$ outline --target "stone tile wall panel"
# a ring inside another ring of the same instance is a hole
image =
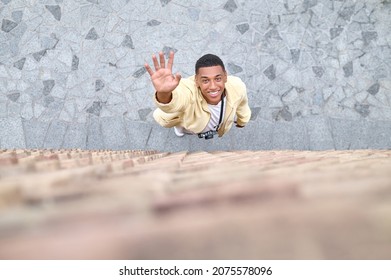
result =
[[[25,1],[13,0],[0,2],[0,117],[9,122],[19,118],[24,123],[31,120],[45,125],[49,130],[51,123],[63,122],[66,127],[88,122],[91,117],[97,117],[100,124],[104,118],[126,118],[130,122],[144,123],[147,128],[155,124],[149,113],[155,108],[152,99],[153,89],[143,65],[151,60],[151,54],[163,50],[167,55],[170,49],[176,52],[174,71],[180,71],[184,76],[193,75],[195,59],[206,53],[214,53],[222,57],[229,73],[242,77],[248,88],[250,107],[260,108],[250,122],[258,126],[264,121],[271,122],[268,133],[281,140],[275,133],[291,122],[316,123],[319,117],[328,122],[331,118],[353,123],[346,136],[363,123],[371,123],[371,134],[374,139],[391,139],[391,131],[387,130],[391,119],[391,60],[390,35],[391,7],[387,1],[333,1],[325,0],[311,1],[279,0],[261,1],[239,0],[199,1],[127,1],[123,0],[105,1]],[[122,124],[120,134],[128,138],[119,144],[111,141],[90,142],[103,136],[114,135],[108,126],[102,126],[100,130],[88,129],[86,140],[71,142],[72,130],[66,130],[55,146],[80,148],[85,147],[117,148],[133,141]],[[328,130],[322,129],[317,133],[310,133],[309,144],[301,146],[287,141],[279,142],[275,147],[321,149],[340,146],[336,139],[348,139],[337,129],[331,138]],[[250,125],[242,131],[254,137],[243,138],[231,135],[230,139],[210,142],[213,149],[240,148],[256,149],[265,146],[255,141],[263,137],[262,131],[250,129]],[[7,131],[2,133],[1,147],[23,146],[20,139],[25,138],[27,147],[35,147],[34,140],[28,140],[31,134],[25,127],[17,134]],[[161,148],[186,150],[189,144],[197,139],[183,139],[175,144],[152,146],[160,140],[138,143],[137,147]],[[355,143],[356,148],[371,147],[370,138]],[[375,140],[377,148],[390,148],[389,141]],[[146,129],[132,133],[147,141]],[[293,138],[295,129],[288,132],[288,140]],[[39,131],[46,136],[50,131]],[[49,148],[50,141],[43,144]],[[238,143],[232,139],[242,139]]]

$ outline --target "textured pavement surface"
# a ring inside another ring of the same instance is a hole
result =
[[[112,0],[108,1],[88,0],[0,0],[0,148],[57,148],[102,149],[121,150],[148,149],[167,151],[288,149],[303,150],[391,149],[391,4],[388,0],[219,0],[211,1],[189,0]],[[229,74],[240,76],[247,86],[250,106],[253,114],[250,124],[240,134],[234,130],[222,140],[207,143],[193,139],[173,139],[173,131],[161,129],[151,118],[155,106],[152,101],[153,91],[149,77],[143,66],[145,62],[151,63],[151,54],[161,51],[167,54],[171,49],[176,53],[174,69],[186,77],[194,74],[194,62],[207,52],[221,56]]]
[[[231,151],[162,153],[154,151],[62,150],[1,150],[0,158],[0,259],[391,259],[391,150],[318,151]]]

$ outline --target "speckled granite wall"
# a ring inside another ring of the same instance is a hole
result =
[[[235,149],[334,149],[391,148],[391,0],[303,0],[219,0],[211,1],[189,0],[154,0],[148,1],[112,0],[0,0],[0,148],[64,148],[109,149],[208,150]],[[247,83],[250,106],[254,115],[247,127],[241,130],[234,128],[223,138],[209,141],[189,136],[177,139],[172,130],[159,127],[152,119],[153,103],[152,99],[153,89],[143,64],[150,59],[151,54],[160,50],[176,52],[175,67],[183,76],[192,75],[196,59],[207,52],[222,56],[229,73],[240,77]]]

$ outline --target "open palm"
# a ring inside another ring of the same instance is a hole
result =
[[[159,54],[160,65],[155,55],[152,56],[153,64],[154,64],[155,72],[152,69],[146,62],[145,66],[146,70],[150,74],[153,85],[157,93],[164,94],[168,94],[170,95],[173,90],[177,87],[181,79],[180,73],[173,75],[172,70],[173,63],[174,57],[174,53],[170,51],[168,62],[166,67],[164,55],[161,51]]]

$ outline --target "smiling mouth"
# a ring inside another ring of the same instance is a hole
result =
[[[208,95],[212,97],[217,97],[218,96],[220,92],[218,91],[214,91],[216,92],[209,92]]]

